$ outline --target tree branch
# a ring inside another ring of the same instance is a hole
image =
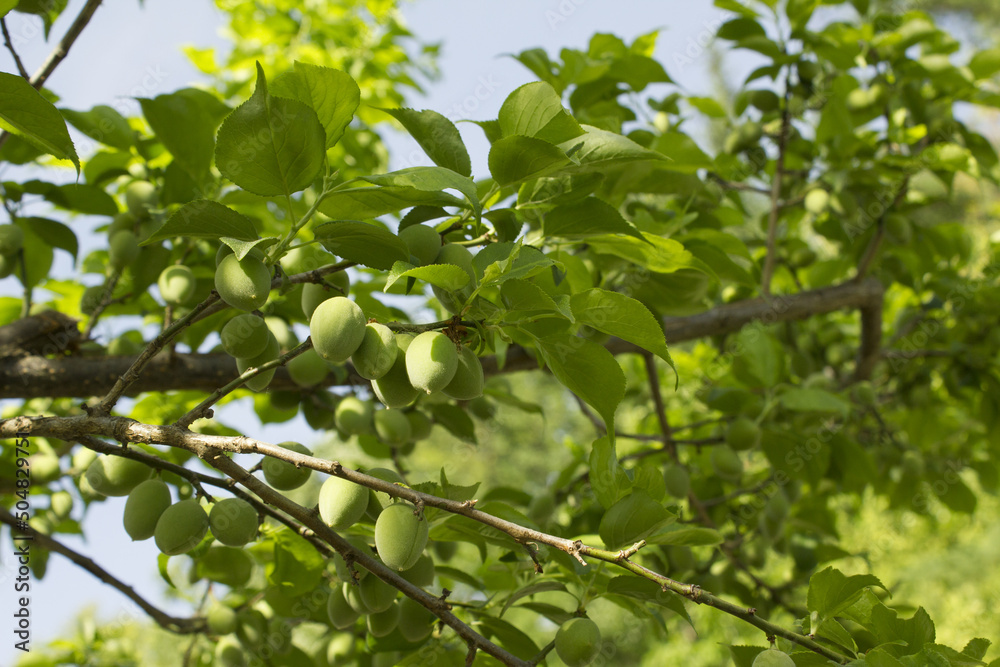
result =
[[[0,26],[4,39],[4,43],[11,54],[15,63],[17,70],[21,77],[30,82],[30,77],[13,45],[7,26],[5,18],[0,18]]]
[[[781,124],[778,139],[778,152],[770,195],[771,203],[769,213],[766,253],[761,282],[761,293],[766,296],[770,294],[770,285],[776,265],[776,242],[778,218],[780,209],[780,198],[785,166],[785,155],[790,122],[789,97],[789,80],[786,74],[784,97],[782,108]]]
[[[43,548],[61,555],[88,572],[104,583],[112,586],[138,605],[159,625],[169,631],[181,634],[202,632],[205,628],[204,620],[200,618],[179,618],[171,616],[148,602],[131,587],[120,580],[89,558],[73,550],[49,536],[33,531],[32,542]],[[0,507],[0,521],[15,530],[18,524],[17,519],[5,508]]]

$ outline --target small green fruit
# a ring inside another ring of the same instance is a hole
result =
[[[235,631],[237,626],[237,614],[233,609],[219,602],[215,602],[209,608],[206,614],[206,621],[208,628],[213,634],[220,635],[226,635]]]
[[[459,363],[459,355],[454,342],[441,332],[429,331],[417,335],[410,344],[405,357],[408,377],[412,386],[429,394],[444,389],[454,377]]]
[[[336,584],[331,591],[327,603],[327,613],[333,627],[339,630],[344,630],[353,626],[359,617],[359,613],[350,605],[344,595],[342,586]]]
[[[311,468],[297,467],[291,463],[271,457],[265,457],[262,467],[266,481],[274,488],[280,490],[291,490],[299,487],[306,483],[312,472]],[[312,452],[305,446],[296,442],[289,441],[278,444],[282,447],[300,454],[311,456]]]
[[[752,667],[795,667],[795,662],[789,655],[775,648],[770,648],[759,653],[754,659]]]
[[[302,310],[307,320],[311,318],[319,304],[331,298],[341,294],[330,289],[325,285],[314,283],[307,283],[303,285],[300,301]]]
[[[277,341],[273,335],[267,332],[268,338],[267,344],[263,352],[253,358],[246,358],[240,357],[236,358],[237,371],[241,374],[250,368],[257,368],[269,362],[276,360],[280,355],[280,349]],[[245,386],[253,391],[259,392],[265,389],[273,378],[277,368],[271,368],[247,380]]]
[[[257,535],[259,519],[257,512],[251,504],[240,498],[226,498],[215,503],[209,514],[209,522],[212,533],[216,540],[225,545],[236,547],[244,546],[255,539]]]
[[[90,486],[99,493],[106,496],[118,497],[127,495],[139,484],[149,478],[151,470],[144,463],[118,456],[101,455],[87,467],[85,475]]]
[[[270,336],[264,319],[248,313],[244,313],[232,318],[223,327],[220,333],[222,347],[230,355],[237,358],[252,358],[261,354],[267,348]]]
[[[249,609],[245,609],[238,613],[238,619],[239,625],[237,629],[237,636],[244,645],[252,649],[259,647],[267,639],[267,619],[262,612],[254,608]]]
[[[216,660],[224,667],[244,667],[246,663],[244,655],[244,649],[236,639],[232,637],[225,636],[220,639],[215,648],[214,653]]]
[[[128,211],[136,217],[140,219],[148,217],[151,209],[157,207],[157,195],[155,186],[150,182],[141,180],[137,180],[129,184],[125,191],[125,200]]]
[[[461,268],[470,276],[470,283],[456,292],[450,292],[436,286],[432,286],[433,293],[445,309],[453,314],[459,314],[464,303],[469,297],[474,289],[476,277],[472,262],[473,256],[471,252],[463,246],[453,243],[446,243],[442,247],[434,263],[441,264],[451,264]]]
[[[481,362],[474,352],[468,347],[462,346],[460,350],[458,367],[453,378],[442,390],[445,395],[458,400],[471,400],[483,396],[484,376]]]
[[[13,274],[17,263],[15,256],[9,257],[0,254],[0,279],[5,278]]]
[[[162,271],[157,282],[161,297],[167,304],[175,306],[182,305],[191,299],[195,292],[196,286],[196,279],[192,270],[185,265],[172,265]]]
[[[246,549],[238,547],[222,546],[211,546],[202,556],[197,559],[195,571],[201,577],[234,588],[242,587],[249,581],[253,570],[253,562]]]
[[[351,360],[358,374],[367,379],[374,380],[385,376],[392,367],[397,357],[398,347],[396,337],[390,329],[384,325],[376,323],[367,323],[361,344],[351,356]]]
[[[215,261],[216,267],[218,267],[221,262],[226,256],[233,255],[234,251],[228,246],[224,244],[221,244],[217,251]],[[253,247],[248,254],[248,256],[263,261],[265,260],[265,255],[263,251],[256,247]]]
[[[366,620],[367,628],[370,635],[377,638],[388,636],[397,627],[400,615],[400,607],[396,604],[391,604],[387,609],[369,614]],[[377,579],[374,577],[370,577],[365,581]]]
[[[687,471],[683,466],[677,465],[670,465],[664,471],[664,482],[667,493],[676,498],[687,498],[690,491],[690,477]]]
[[[50,498],[50,508],[53,514],[59,518],[65,518],[69,516],[72,510],[74,502],[71,494],[66,491],[56,491]]]
[[[877,395],[871,383],[867,381],[857,383],[853,390],[853,394],[858,403],[863,406],[869,407],[874,406],[877,402]]]
[[[431,634],[436,617],[428,610],[419,603],[409,597],[405,597],[399,603],[399,614],[398,627],[401,635],[410,642],[418,642],[426,638]]]
[[[376,613],[382,612],[392,607],[396,597],[397,589],[383,581],[376,576],[368,576],[359,583],[359,592],[362,600],[367,607]]]
[[[136,235],[129,231],[118,231],[111,237],[109,245],[109,264],[115,269],[120,271],[133,262],[138,257],[139,251],[138,241]]]
[[[382,377],[372,381],[373,391],[381,402],[388,408],[401,408],[413,403],[419,395],[419,390],[412,385],[409,379],[406,362],[406,350],[404,346],[409,344],[410,338],[406,336],[397,336],[397,356],[390,370]]]
[[[374,426],[377,435],[382,442],[391,445],[400,445],[410,440],[412,433],[409,421],[404,413],[397,409],[386,409],[374,412]]]
[[[24,235],[22,230],[19,226],[12,224],[2,224],[0,227],[0,255],[10,257],[16,254],[23,246]]]
[[[345,297],[334,297],[321,303],[314,312],[310,320],[310,333],[314,347],[323,358],[336,363],[343,363],[361,346],[366,330],[366,320],[363,312],[357,304]]]
[[[733,482],[738,481],[742,475],[743,469],[743,463],[738,454],[730,446],[714,446],[712,450],[710,457],[711,464],[717,475],[725,480]]]
[[[285,273],[291,275],[312,271],[328,265],[336,260],[335,256],[325,250],[317,244],[305,244],[292,247],[281,257],[280,263]]]
[[[408,503],[396,503],[384,508],[377,519],[375,527],[375,542],[379,555],[387,566],[396,570],[407,570],[415,565],[427,543],[429,529],[426,521],[415,515],[413,506]]]
[[[369,503],[366,512],[371,519],[376,520],[383,509],[393,502],[393,497],[386,493],[381,491],[371,491],[369,495]],[[394,484],[403,484],[404,482],[401,476],[394,470],[386,468],[373,468],[365,471],[365,473],[380,480]]]
[[[435,262],[442,247],[441,235],[431,227],[420,224],[416,224],[405,228],[399,232],[398,236],[407,246],[410,253],[417,261],[417,265],[427,265]]]
[[[425,588],[432,585],[435,577],[435,568],[433,560],[430,556],[425,555],[421,555],[414,566],[400,573],[403,578],[418,587]]]
[[[177,555],[185,553],[195,548],[201,541],[207,533],[209,525],[208,516],[197,500],[193,499],[187,499],[174,504],[167,508],[160,517],[155,528],[154,537],[156,545],[162,553],[169,555]]]
[[[221,299],[231,306],[244,311],[251,311],[261,308],[267,301],[271,287],[271,273],[262,260],[247,255],[241,260],[237,260],[236,254],[225,256],[217,267],[215,275],[215,287]]]
[[[349,435],[357,435],[368,432],[372,429],[373,417],[373,407],[370,401],[365,401],[353,396],[346,396],[338,404],[334,414],[335,425],[339,430]]]
[[[804,198],[804,206],[807,211],[815,215],[819,215],[826,211],[829,205],[830,199],[829,193],[824,189],[820,188],[816,188],[809,191]]]
[[[264,318],[265,324],[277,341],[281,350],[286,351],[291,350],[299,344],[297,337],[292,329],[286,321],[279,317],[269,316]]]
[[[292,380],[301,387],[306,388],[316,386],[322,383],[328,374],[328,367],[325,361],[313,349],[309,349],[287,363],[286,367]]]
[[[319,494],[318,503],[320,516],[327,525],[336,530],[343,530],[348,528],[358,521],[364,514],[367,508],[369,500],[369,490],[365,487],[345,479],[331,476],[322,485]]]
[[[725,433],[725,441],[733,450],[740,451],[745,451],[751,449],[756,446],[759,442],[761,434],[760,428],[754,420],[744,417],[740,417],[731,422]]]
[[[360,615],[367,615],[373,612],[365,605],[360,596],[359,585],[354,585],[346,580],[342,587],[342,593],[346,601],[350,608]]]
[[[140,483],[129,493],[123,513],[123,522],[126,531],[133,541],[142,541],[154,536],[157,523],[164,512],[171,504],[171,496],[169,488],[164,482],[158,479],[149,479]]]
[[[101,301],[102,300],[105,288],[102,284],[86,288],[81,296],[80,307],[81,312],[86,315],[93,315]]]
[[[60,477],[61,473],[59,457],[54,454],[44,453],[31,455],[28,459],[32,482],[39,484],[46,484]]]
[[[556,633],[555,642],[555,649],[560,659],[569,667],[582,667],[591,663],[601,651],[601,635],[598,627],[590,618],[576,617],[563,624]]]

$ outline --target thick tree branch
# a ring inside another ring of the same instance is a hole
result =
[[[342,466],[339,462],[315,458],[243,436],[227,437],[198,434],[173,426],[146,425],[127,418],[96,415],[67,417],[17,417],[0,421],[0,438],[21,434],[76,440],[85,435],[96,435],[115,439],[123,443],[145,443],[173,446],[192,452],[257,495],[265,502],[293,517],[343,554],[349,554],[356,562],[432,611],[470,644],[510,665],[527,665],[531,663],[512,656],[481,637],[444,608],[443,602],[409,583],[368,555],[357,551],[345,540],[326,526],[315,513],[294,503],[259,480],[223,453],[262,454],[355,482],[371,489],[413,502],[417,507],[435,507],[482,523],[506,534],[520,545],[545,544],[565,552],[586,566],[585,556],[616,565],[659,584],[665,593],[670,591],[743,619],[770,634],[784,637],[839,663],[846,664],[849,659],[825,648],[809,638],[757,617],[755,611],[740,607],[701,590],[698,586],[678,582],[631,562],[628,557],[635,551],[615,552],[588,546],[583,543],[533,530],[475,509],[475,500],[460,502],[438,497],[388,482]]]
[[[883,287],[875,279],[869,279],[790,295],[773,295],[768,301],[762,298],[726,304],[693,316],[665,318],[664,330],[667,343],[672,344],[734,332],[749,323],[759,321],[766,324],[803,319],[845,309],[881,307]],[[105,394],[138,360],[131,357],[64,357],[52,359],[38,356],[27,356],[19,358],[0,358],[0,398],[85,397]],[[146,360],[143,372],[133,381],[124,386],[124,395],[132,396],[148,391],[197,390],[211,392],[237,377],[235,361],[226,354],[176,354],[171,358],[158,354]],[[493,356],[482,359],[486,375],[538,368],[539,364],[531,353],[520,347],[511,347],[501,368]],[[284,368],[278,368],[268,390],[300,390]],[[606,347],[615,354],[640,351],[635,345],[613,338]],[[0,336],[8,328],[1,327]]]
[[[204,620],[200,618],[179,618],[171,616],[148,602],[129,585],[123,582],[89,558],[73,550],[49,536],[33,531],[32,543],[63,556],[90,573],[102,582],[115,588],[143,609],[158,625],[171,632],[182,634],[201,632],[205,630]],[[8,525],[13,530],[17,530],[18,520],[5,508],[0,507],[0,522]]]

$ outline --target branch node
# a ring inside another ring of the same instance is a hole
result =
[[[582,557],[580,553],[584,546],[583,542],[580,540],[575,540],[572,545],[567,551],[571,555],[580,563],[585,566],[587,565],[586,561]]]
[[[615,558],[619,562],[627,560],[647,544],[645,540],[641,540],[627,549],[619,551]]]
[[[524,547],[534,564],[534,572],[537,574],[543,574],[543,569],[538,559],[537,550],[536,546],[532,543],[524,543]]]

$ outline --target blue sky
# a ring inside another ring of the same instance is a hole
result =
[[[677,82],[689,92],[710,93],[704,46],[722,19],[709,0],[682,2],[643,0],[621,3],[592,0],[507,0],[503,3],[427,0],[406,5],[405,13],[414,32],[426,41],[442,41],[441,80],[430,85],[426,97],[413,96],[408,104],[470,119],[493,119],[507,94],[533,77],[521,64],[502,55],[540,46],[555,54],[562,47],[584,48],[593,32],[612,32],[628,41],[659,27],[661,31],[657,55]],[[82,110],[97,104],[109,104],[125,111],[138,111],[133,97],[150,97],[195,83],[200,79],[180,50],[183,45],[227,47],[218,34],[223,19],[209,0],[147,0],[142,8],[136,0],[105,3],[48,84],[62,98],[61,105]],[[32,590],[33,640],[36,646],[61,634],[81,608],[92,603],[106,620],[136,614],[121,595],[57,556],[51,557],[46,579]],[[87,520],[91,541],[65,540],[75,548],[98,557],[99,562],[151,599],[161,600],[163,585],[155,569],[157,551],[151,542],[131,543],[120,526],[124,498],[93,506]],[[53,45],[44,41],[38,20],[11,14],[7,25],[29,72],[34,72]],[[291,427],[249,428],[253,436],[274,442],[296,438],[308,443],[312,437],[300,417]],[[389,137],[394,168],[423,161],[417,145],[404,135]],[[486,144],[478,127],[463,123],[462,132],[470,146],[475,172],[485,171]],[[84,1],[73,0],[52,31],[52,40],[58,40]],[[14,595],[5,585],[0,597],[0,614],[8,618]],[[0,280],[0,295],[19,295],[18,283],[12,278]],[[0,71],[16,71],[6,49],[0,50]],[[10,643],[0,648],[0,662],[10,664]],[[745,61],[735,64],[734,78],[749,66]],[[68,261],[62,266],[66,276],[72,275]],[[90,227],[80,221],[73,226],[86,229]],[[256,424],[253,417],[240,422]]]

